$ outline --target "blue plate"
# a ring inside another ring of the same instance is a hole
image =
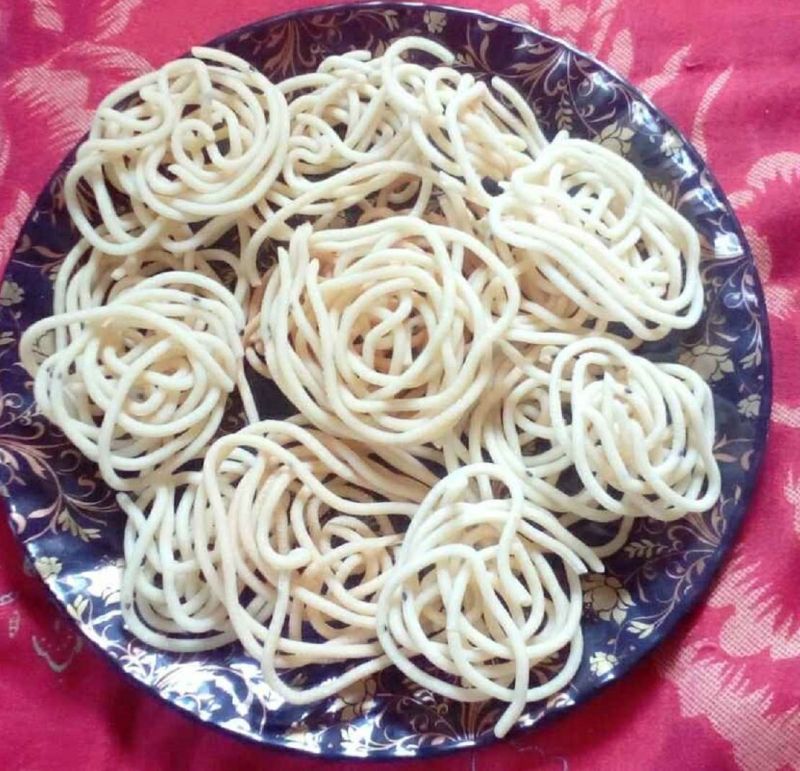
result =
[[[639,92],[607,68],[563,42],[509,21],[445,7],[383,3],[309,10],[263,21],[218,38],[212,43],[244,57],[275,80],[314,69],[325,56],[359,47],[378,53],[394,38],[417,33],[440,41],[456,53],[458,66],[505,77],[527,97],[548,136],[567,128],[573,135],[606,143],[638,166],[654,188],[692,221],[702,238],[706,313],[696,328],[649,349],[651,356],[681,361],[700,370],[714,391],[717,414],[716,453],[722,468],[722,500],[711,512],[672,523],[639,520],[626,547],[608,562],[608,574],[585,580],[585,653],[581,668],[569,687],[546,703],[529,704],[519,726],[526,727],[581,702],[624,673],[655,647],[706,591],[711,578],[732,543],[747,507],[763,454],[771,394],[771,373],[765,302],[749,248],[724,195],[695,150]],[[467,705],[449,702],[407,681],[396,669],[389,669],[340,697],[307,707],[287,706],[263,684],[257,665],[234,646],[211,654],[179,656],[150,649],[124,632],[119,609],[123,519],[111,493],[85,459],[34,409],[30,379],[18,362],[19,333],[50,310],[52,273],[77,238],[65,210],[62,188],[68,158],[41,194],[14,250],[0,298],[0,491],[8,500],[11,525],[53,593],[84,633],[126,673],[167,702],[207,722],[256,741],[331,756],[410,756],[487,743],[503,706],[494,702]],[[331,674],[327,666],[295,674],[313,681]]]

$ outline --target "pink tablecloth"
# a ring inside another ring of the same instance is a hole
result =
[[[705,603],[653,657],[601,696],[553,725],[479,751],[458,753],[424,766],[433,769],[696,769],[768,771],[800,767],[800,505],[800,111],[800,4],[795,0],[758,3],[747,0],[566,0],[474,0],[475,5],[562,36],[604,59],[643,88],[673,118],[705,156],[730,195],[750,240],[767,293],[775,358],[775,401],[766,462],[760,487],[735,552]],[[313,759],[247,745],[189,721],[126,682],[83,642],[50,604],[39,580],[23,572],[21,553],[6,527],[0,527],[0,769],[181,768],[203,769],[269,767],[288,771],[313,766]],[[39,189],[85,129],[98,99],[118,83],[220,33],[261,17],[311,3],[291,0],[0,0],[0,256],[6,257]],[[338,768],[372,769],[372,764],[343,763]],[[422,765],[397,763],[397,770]]]

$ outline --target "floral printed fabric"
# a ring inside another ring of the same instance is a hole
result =
[[[625,679],[563,719],[482,750],[458,753],[424,764],[431,769],[742,769],[766,771],[800,767],[800,596],[794,583],[800,556],[800,197],[800,103],[797,41],[800,37],[800,6],[793,0],[772,0],[769,11],[745,0],[649,3],[645,0],[485,0],[471,4],[559,35],[601,58],[644,90],[693,141],[718,176],[745,227],[767,293],[775,367],[775,401],[762,480],[734,553],[704,604],[659,651]],[[5,527],[0,530],[0,767],[10,769],[165,768],[177,766],[201,769],[275,766],[290,771],[314,766],[309,758],[250,746],[196,725],[130,685],[84,643],[49,600],[36,572],[46,578],[61,570],[57,558],[24,569],[21,551]],[[115,85],[229,29],[261,17],[309,4],[300,0],[241,0],[235,4],[181,0],[15,0],[0,4],[0,266],[6,259],[26,214],[54,168],[87,127],[93,107]],[[631,598],[615,580],[598,578],[585,587],[586,609],[608,619],[625,613]],[[713,346],[699,346],[692,359],[710,381],[731,366]],[[0,297],[4,306],[24,302],[20,287],[7,282]],[[758,411],[760,395],[752,394],[736,405],[745,416]],[[610,670],[615,662],[600,653],[589,664],[598,675]],[[434,32],[445,20],[432,8],[425,19]],[[395,762],[393,768],[422,768],[420,763]],[[352,763],[363,771],[377,766]]]

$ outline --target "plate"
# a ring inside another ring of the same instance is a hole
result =
[[[415,33],[441,41],[457,54],[457,66],[504,76],[527,97],[549,137],[561,129],[607,145],[634,162],[657,192],[689,218],[701,236],[706,312],[698,327],[650,346],[646,354],[655,359],[678,359],[702,373],[713,390],[718,421],[715,451],[722,470],[722,498],[712,512],[670,523],[639,520],[626,547],[609,561],[606,575],[589,575],[584,582],[585,654],[579,673],[567,689],[545,703],[529,704],[519,725],[524,728],[575,706],[623,674],[655,647],[700,598],[733,541],[748,504],[763,454],[771,391],[771,372],[765,303],[750,251],[725,196],[697,153],[668,120],[633,87],[600,63],[560,41],[521,25],[477,13],[436,6],[381,3],[308,10],[258,22],[212,41],[249,61],[275,80],[314,69],[325,56],[360,47],[378,54],[395,38]],[[468,705],[450,702],[408,682],[392,668],[338,697],[310,707],[286,705],[262,683],[258,666],[234,646],[210,654],[182,656],[155,651],[134,640],[122,627],[119,605],[123,519],[112,494],[89,463],[34,408],[30,379],[18,361],[17,342],[22,331],[51,308],[53,271],[77,237],[65,210],[62,188],[68,157],[43,191],[17,242],[0,296],[0,491],[8,499],[10,524],[52,592],[88,638],[133,679],[169,703],[202,720],[258,742],[330,756],[383,757],[421,755],[489,742],[502,705],[494,702]],[[321,666],[293,674],[313,682],[331,674],[330,666]],[[286,408],[265,391],[261,402],[273,415]]]

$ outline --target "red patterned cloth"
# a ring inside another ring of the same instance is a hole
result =
[[[743,223],[767,291],[775,366],[775,401],[762,480],[736,549],[705,603],[655,655],[594,700],[552,724],[482,750],[461,752],[424,764],[425,769],[504,769],[694,769],[776,771],[800,766],[800,596],[795,581],[800,560],[800,122],[800,4],[795,0],[755,3],[748,0],[565,0],[474,0],[471,4],[562,36],[601,58],[644,89],[693,141],[719,177]],[[314,759],[251,746],[190,721],[126,682],[60,618],[39,579],[24,572],[21,552],[6,527],[0,527],[0,769],[188,768],[197,769],[268,767],[289,771],[315,766]],[[311,3],[300,0],[81,0],[1,0],[0,5],[0,256],[5,259],[37,194],[65,154],[85,130],[98,99],[122,81],[178,55],[190,46],[260,17]],[[378,764],[343,762],[336,768],[368,771]],[[422,768],[422,764],[398,762],[393,769]]]

